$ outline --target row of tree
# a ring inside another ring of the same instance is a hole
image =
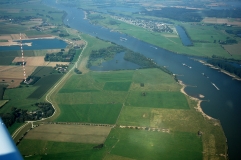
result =
[[[128,50],[125,54],[124,59],[127,61],[133,62],[133,63],[137,64],[143,68],[158,68],[167,73],[171,75],[173,75],[173,73],[164,67],[162,66],[157,65],[152,59],[148,58],[143,55],[139,53],[138,53]]]
[[[40,119],[49,117],[54,113],[54,109],[50,103],[44,102],[39,102],[41,103],[36,103],[32,106],[37,106],[38,108],[37,110],[29,112],[28,110],[16,108],[17,107],[12,107],[10,113],[0,113],[0,116],[7,127],[9,127],[15,123],[16,122],[21,123],[25,121],[32,120],[40,120]]]
[[[220,68],[230,73],[232,73],[240,77],[241,77],[241,68],[236,67],[224,60],[216,59],[211,59],[206,62],[210,64],[211,64]]]

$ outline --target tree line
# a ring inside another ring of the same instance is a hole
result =
[[[133,63],[137,64],[143,68],[158,68],[162,70],[162,71],[171,75],[173,75],[173,73],[164,67],[162,66],[157,65],[152,59],[148,58],[143,55],[139,53],[128,50],[125,54],[124,59],[127,61],[133,62]]]
[[[206,62],[210,64],[211,64],[220,68],[228,72],[236,75],[240,77],[241,77],[241,68],[236,67],[227,62],[228,61],[217,59],[211,59]]]

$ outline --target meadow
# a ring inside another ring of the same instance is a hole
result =
[[[37,89],[36,87],[31,87],[23,86],[25,87],[21,87],[12,89],[7,89],[4,94],[4,97],[2,98],[9,100],[9,102],[4,105],[0,110],[0,113],[10,113],[11,111],[11,107],[15,107],[23,109],[32,110],[34,110],[38,108],[32,104],[34,104],[36,103],[36,99],[28,99],[28,96],[32,94],[33,91]]]
[[[134,159],[164,159],[171,160],[178,159],[182,160],[191,159],[202,160],[202,139],[195,134],[191,133],[180,132],[168,133],[164,133],[155,131],[151,131],[131,129],[124,129],[116,128],[111,131],[108,137],[105,144],[107,146],[113,146],[109,151],[110,154],[126,157]]]
[[[135,91],[131,92],[130,92],[127,98],[126,103],[127,106],[140,107],[161,108],[176,109],[189,109],[189,108],[185,95],[177,91],[178,92],[139,92]]]
[[[60,115],[56,120],[58,122],[84,122],[91,123],[110,124],[115,124],[116,121],[121,109],[122,105],[123,104],[80,104],[76,105],[60,105],[61,114]]]

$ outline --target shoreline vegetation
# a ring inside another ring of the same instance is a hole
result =
[[[202,60],[195,60],[201,63],[206,66],[210,67],[210,68],[218,70],[223,73],[231,77],[236,80],[241,81],[241,78],[240,77],[229,72],[219,67],[213,65]]]

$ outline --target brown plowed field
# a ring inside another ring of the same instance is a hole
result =
[[[80,125],[50,124],[44,124],[46,125],[41,125],[29,131],[25,138],[28,139],[48,140],[48,141],[69,142],[83,143],[98,144],[104,143],[104,142],[108,135],[111,129],[111,127],[101,126],[90,126]]]

